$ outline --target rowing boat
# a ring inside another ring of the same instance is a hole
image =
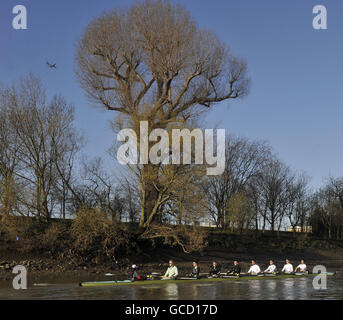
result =
[[[79,283],[80,286],[85,287],[113,286],[123,286],[147,285],[171,283],[177,283],[175,284],[184,283],[200,283],[217,282],[221,282],[233,280],[252,280],[273,279],[294,278],[309,277],[313,277],[319,274],[293,273],[295,274],[269,274],[251,275],[229,276],[225,276],[218,278],[206,278],[196,279],[192,278],[182,277],[176,280],[168,280],[164,279],[156,280],[132,281],[128,280],[116,281],[109,281],[87,282],[83,282]],[[326,275],[329,276],[333,276],[336,272],[327,272]]]

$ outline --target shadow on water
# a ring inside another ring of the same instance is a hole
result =
[[[126,286],[116,287],[98,287],[84,288],[80,287],[76,284],[58,284],[42,287],[29,286],[27,290],[15,290],[11,288],[0,288],[0,299],[47,299],[51,300],[64,299],[69,299],[74,300],[83,299],[124,300],[130,300],[135,299],[142,300],[146,299],[153,300],[169,300],[180,299],[191,300],[195,299],[210,300],[222,299],[229,300],[239,299],[256,300],[273,300],[278,299],[282,300],[323,299],[343,299],[343,273],[339,273],[334,277],[328,277],[327,290],[314,290],[311,278],[298,278],[258,280],[243,280],[213,283],[168,283],[153,285]]]

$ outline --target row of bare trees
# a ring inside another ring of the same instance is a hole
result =
[[[62,97],[54,96],[49,102],[39,79],[33,75],[29,75],[17,84],[0,89],[0,215],[17,215],[37,217],[47,221],[53,217],[66,219],[74,216],[78,209],[85,205],[91,208],[100,208],[115,220],[122,220],[126,218],[133,222],[138,220],[139,207],[139,196],[133,184],[127,178],[120,179],[120,185],[114,175],[107,174],[102,165],[101,158],[90,161],[78,158],[79,152],[84,144],[83,138],[74,127],[74,109]],[[81,168],[76,171],[76,167]]]
[[[311,209],[310,223],[314,233],[322,237],[326,237],[330,239],[343,239],[343,178],[336,178],[330,177],[325,186],[312,195],[310,203]]]
[[[250,141],[243,138],[229,137],[226,152],[226,169],[223,175],[214,177],[209,177],[204,185],[207,198],[206,205],[212,219],[218,227],[225,229],[238,230],[242,232],[249,229],[278,231],[283,230],[286,225],[294,228],[299,225],[305,226],[309,212],[307,204],[308,200],[308,178],[303,174],[296,174],[273,154],[270,147],[265,143]]]
[[[267,230],[278,231],[291,228],[294,232],[299,231],[303,232],[311,230],[314,235],[331,239],[342,239],[343,235],[343,178],[329,178],[323,188],[313,192],[309,186],[309,177],[303,173],[296,173],[274,155],[268,145],[264,143],[251,141],[243,138],[230,137],[227,144],[226,169],[223,175],[216,177],[209,177],[204,185],[206,197],[206,206],[212,220],[218,228],[227,229],[241,233],[245,230]]]
[[[49,220],[55,210],[60,210],[65,217],[66,209],[65,205],[69,191],[65,184],[72,179],[71,172],[76,153],[79,149],[80,138],[73,128],[73,108],[62,97],[54,96],[49,102],[38,78],[31,75],[18,84],[0,90],[0,165],[1,215],[13,213],[25,215],[32,215]]]

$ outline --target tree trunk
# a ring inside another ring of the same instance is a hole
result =
[[[271,229],[272,233],[274,233],[275,227],[275,221],[273,220],[275,220],[273,216],[272,215],[271,222]]]
[[[158,186],[158,170],[160,168],[156,165],[146,164],[148,165],[143,165],[141,178],[143,187],[142,190],[143,193],[142,198],[143,198],[141,210],[141,214],[139,226],[142,227],[146,226],[147,227],[153,222],[158,220],[158,212],[153,213],[156,204],[158,200],[159,194],[158,190],[156,189],[155,185]],[[151,217],[152,213],[155,216]],[[150,222],[148,222],[150,217]]]
[[[66,188],[63,182],[63,186],[62,189],[63,187],[62,191],[63,189],[62,205],[62,217],[65,221],[66,215]]]

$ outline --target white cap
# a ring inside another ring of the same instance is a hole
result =
[[[136,269],[137,267],[137,265],[133,264],[132,267],[132,269]]]

